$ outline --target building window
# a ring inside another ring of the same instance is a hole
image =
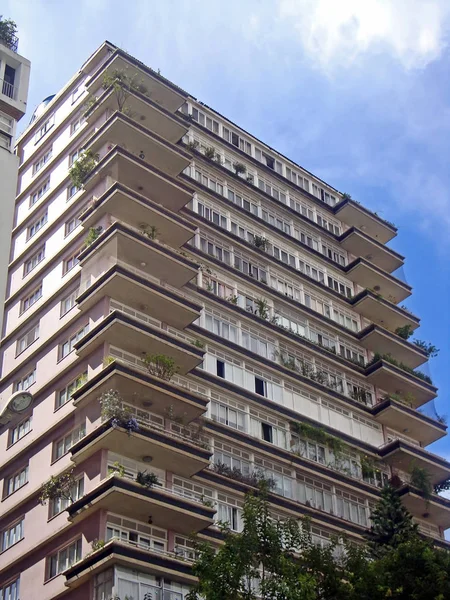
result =
[[[80,128],[83,124],[85,120],[84,117],[81,117],[71,123],[70,134],[73,135],[76,131],[80,129]]]
[[[57,460],[69,452],[70,448],[83,437],[85,436],[86,432],[85,424],[83,424],[69,432],[63,437],[55,442],[53,448],[53,461]]]
[[[78,290],[74,290],[66,297],[62,300],[61,301],[61,313],[60,315],[61,317],[68,313],[76,304],[76,298],[78,294]]]
[[[79,86],[73,91],[71,99],[72,104],[76,102],[83,94],[84,92],[84,88],[83,86]]]
[[[30,273],[45,257],[45,246],[42,246],[39,250],[24,263],[24,271],[23,275],[24,277]]]
[[[38,301],[42,296],[42,282],[33,292],[21,300],[21,313],[22,314]]]
[[[12,137],[6,134],[2,131],[0,129],[0,147],[2,147],[6,149],[6,150],[10,150]]]
[[[81,250],[82,249],[77,249],[73,254],[64,260],[63,269],[63,276],[76,266],[79,262],[78,255],[80,254]]]
[[[0,596],[1,600],[20,600],[20,576],[18,578],[11,582],[3,586],[0,590]]]
[[[34,175],[40,171],[47,163],[51,158],[52,156],[52,148],[50,148],[33,166],[33,173]]]
[[[30,196],[30,203],[29,205],[30,207],[37,203],[38,200],[49,190],[50,186],[50,179],[48,179],[37,191]]]
[[[216,374],[218,377],[225,378],[225,365],[224,361],[217,359],[216,366]]]
[[[72,185],[72,184],[68,186],[67,191],[67,196],[66,201],[70,200],[79,190],[79,189],[76,185]]]
[[[9,138],[11,138],[13,134],[13,127],[14,123],[13,119],[4,113],[0,111],[0,131],[1,131],[7,134]]]
[[[67,236],[71,233],[77,228],[80,223],[80,221],[78,218],[74,217],[65,223],[65,236]]]
[[[32,417],[30,416],[24,420],[14,427],[9,430],[8,447],[14,444],[26,435],[31,429]]]
[[[37,324],[28,331],[27,333],[17,340],[16,347],[16,356],[17,356],[24,351],[35,341],[39,338],[39,324]]]
[[[56,515],[60,513],[66,509],[72,501],[74,502],[83,496],[84,492],[84,479],[82,475],[81,477],[76,480],[73,486],[70,491],[70,496],[71,500],[68,498],[56,498],[50,501],[49,506],[49,517],[51,518]]]
[[[73,165],[78,158],[79,158],[81,151],[79,148],[69,155],[69,166]]]
[[[85,325],[85,326],[69,337],[67,340],[60,344],[60,349],[59,351],[60,359],[64,358],[74,350],[75,345],[78,341],[84,337],[89,330],[89,325]]]
[[[46,210],[45,213],[40,216],[33,224],[28,227],[27,234],[27,240],[28,240],[32,237],[46,224],[48,219],[48,214]]]
[[[6,529],[2,531],[1,538],[1,546],[0,551],[3,552],[15,544],[22,539],[23,539],[24,535],[23,528],[24,530],[24,516],[21,519]]]
[[[86,371],[79,375],[57,394],[57,397],[55,409],[59,408],[68,402],[71,398],[73,393],[82,385],[87,381],[87,371]]]
[[[3,496],[6,497],[10,495],[25,485],[28,481],[28,465],[27,465],[9,477],[5,479]]]
[[[79,539],[73,542],[69,545],[59,550],[48,558],[48,579],[54,577],[70,567],[76,562],[81,559],[82,541],[80,537]]]
[[[35,383],[36,379],[36,367],[34,367],[33,370],[29,371],[25,376],[18,380],[14,384],[14,391],[23,391],[29,389],[31,385]]]
[[[259,377],[255,376],[255,393],[256,393],[263,396],[267,396],[267,385],[265,381]]]
[[[52,115],[37,131],[35,135],[35,144],[41,140],[48,132],[54,125],[55,121],[54,115]]]

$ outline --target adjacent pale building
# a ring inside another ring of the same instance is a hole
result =
[[[4,599],[44,600],[55,598],[105,600],[112,598],[183,600],[192,584],[192,532],[218,544],[220,519],[239,532],[244,495],[261,476],[274,481],[270,497],[275,517],[309,516],[314,543],[325,545],[335,533],[361,542],[383,485],[392,478],[424,535],[445,546],[444,530],[450,526],[450,505],[442,498],[417,487],[417,468],[426,470],[433,485],[447,480],[450,464],[425,448],[447,432],[443,419],[428,417],[421,409],[436,397],[436,386],[417,369],[427,362],[427,349],[406,340],[419,325],[419,318],[400,306],[412,289],[394,274],[404,258],[387,246],[397,229],[107,41],[89,58],[68,84],[54,96],[16,143],[20,163],[5,314],[1,400],[11,408],[0,435],[2,501],[0,510],[1,562],[0,588]],[[44,483],[71,472],[64,494],[54,494],[40,503]]]
[[[22,118],[26,111],[30,71],[30,62],[18,53],[18,39],[13,35],[4,35],[0,35],[0,192],[1,196],[0,247],[0,332],[2,327],[3,315],[3,304],[5,296],[7,267],[9,262],[10,239],[10,233],[12,229],[14,212],[14,202],[16,194],[18,168],[19,164],[18,158],[14,153],[14,144],[17,122]]]

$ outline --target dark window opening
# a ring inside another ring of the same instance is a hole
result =
[[[225,378],[225,364],[223,361],[219,360],[217,360],[216,371],[217,376],[222,377],[220,378]]]
[[[265,396],[265,382],[264,380],[260,378],[255,376],[255,393],[256,393],[260,395]]]
[[[268,442],[273,443],[273,430],[272,426],[266,423],[262,423],[262,434],[263,440]]]

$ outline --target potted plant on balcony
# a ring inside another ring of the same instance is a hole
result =
[[[143,353],[142,360],[151,375],[167,381],[171,379],[178,370],[178,368],[173,358],[162,354],[153,354]]]
[[[53,501],[59,499],[65,499],[72,503],[74,500],[72,493],[76,486],[76,479],[73,473],[73,469],[59,475],[53,476],[42,486],[41,493],[39,497],[39,500],[42,505],[45,505],[47,501]]]
[[[233,163],[233,168],[235,172],[236,175],[245,174],[247,170],[246,166],[242,163],[240,162],[237,162]]]
[[[145,487],[149,489],[156,485],[162,486],[156,474],[152,472],[142,471],[138,471],[136,478],[136,482]]]
[[[104,90],[112,88],[117,104],[117,110],[120,112],[127,112],[126,109],[125,104],[130,95],[134,91],[149,96],[148,90],[141,80],[138,80],[138,74],[134,73],[130,75],[126,68],[121,70],[116,70],[111,73],[106,72],[103,77],[102,84]]]
[[[90,228],[86,237],[84,241],[84,247],[86,248],[90,246],[100,235],[103,230],[103,226],[99,226],[97,227],[92,227]]]
[[[111,389],[101,395],[99,400],[101,407],[101,416],[104,421],[110,420],[112,428],[120,427],[125,428],[129,435],[133,432],[139,430],[139,425],[136,419],[125,409],[124,410],[122,399],[117,391]]]
[[[85,180],[89,174],[95,167],[99,160],[99,155],[89,149],[83,151],[79,157],[72,166],[68,173],[73,185],[80,189],[82,189]]]

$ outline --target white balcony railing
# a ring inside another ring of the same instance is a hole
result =
[[[7,81],[3,79],[0,79],[0,87],[2,94],[13,100],[17,100],[17,87]]]

